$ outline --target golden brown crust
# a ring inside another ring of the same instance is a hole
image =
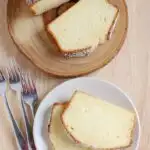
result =
[[[38,4],[38,2],[40,0],[36,1],[32,4],[29,5],[29,7],[31,11],[34,15],[42,15],[40,14],[36,14],[36,12],[34,8],[34,6],[37,2]],[[76,3],[73,1],[69,2],[68,2],[64,4],[62,4],[62,6],[67,4],[68,5],[67,8],[68,10],[70,5],[70,7],[74,5]],[[59,9],[60,8],[61,8],[61,5],[60,7],[59,6],[57,12]],[[44,12],[43,11],[43,13],[44,13]]]
[[[50,120],[48,126],[48,131],[50,134],[50,128],[52,120],[52,116],[54,109],[57,105],[63,105],[65,109],[66,107],[68,103],[68,102],[61,103],[57,102],[58,103],[54,103],[52,106],[51,111]]]
[[[30,9],[34,16],[35,15],[40,15],[46,13],[44,12],[48,12],[46,11],[42,12],[44,13],[37,14],[34,8],[35,5],[37,5],[35,4],[39,2],[39,0],[30,5],[29,6]],[[55,9],[56,8],[52,8],[51,10]]]
[[[57,15],[57,9],[55,8],[53,9],[52,9],[44,13],[43,14],[43,19],[42,17],[45,29],[46,33],[47,32],[46,27],[49,23],[56,19]]]
[[[37,14],[36,13],[36,12],[34,8],[34,5],[39,1],[35,2],[35,3],[30,5],[29,7],[31,11],[33,14],[34,15],[39,15]]]
[[[132,137],[134,136],[134,132],[136,125],[136,114],[135,114],[133,122],[133,128],[132,128],[130,136],[132,140],[131,140],[129,145],[131,145],[129,147],[132,145],[133,141]]]
[[[82,143],[76,139],[67,129],[67,126],[64,121],[63,116],[65,112],[68,108],[70,104],[71,103],[74,96],[77,92],[78,91],[75,91],[72,96],[70,100],[67,104],[65,108],[62,113],[61,118],[61,120],[65,130],[66,130],[67,134],[72,138],[75,143],[80,144]]]
[[[77,139],[67,130],[67,126],[64,121],[63,117],[65,112],[68,108],[71,103],[73,98],[76,93],[77,92],[79,91],[75,91],[70,100],[67,104],[66,102],[66,105],[63,111],[61,116],[61,120],[65,130],[66,130],[67,134],[71,137],[73,141],[77,144],[83,145],[85,148],[86,144],[83,143]],[[130,133],[131,133],[130,136],[131,139],[129,145],[122,147],[116,147],[112,149],[116,150],[114,149],[128,148],[132,145],[133,141],[132,140],[134,132],[134,131],[136,124],[136,115],[135,115],[134,119],[133,123],[134,122],[133,128],[132,129]],[[87,148],[96,149],[98,149],[92,146],[87,146]],[[101,150],[111,150],[110,148],[106,149],[108,148],[103,149],[102,147]]]
[[[63,4],[59,7],[58,7],[57,11],[57,15],[60,16],[62,14],[74,5],[76,2],[70,1],[68,2]]]
[[[35,2],[31,2],[30,4],[26,3],[26,4],[30,10],[34,15],[36,15],[35,10],[33,8],[34,4],[38,2],[37,1]]]

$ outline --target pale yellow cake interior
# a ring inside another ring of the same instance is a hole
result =
[[[97,43],[103,43],[107,40],[107,36],[110,29],[117,14],[118,10],[117,8],[107,2],[107,0],[81,0],[78,2],[72,7],[64,13],[51,23],[48,26],[48,31],[53,35],[61,50],[65,52],[71,52],[75,50],[80,50],[91,47]]]
[[[91,146],[95,148],[117,148],[130,146],[133,136],[132,138],[132,133],[134,128],[135,122],[135,113],[114,105],[106,102],[100,99],[94,97],[82,92],[76,92],[72,98],[70,103],[68,107],[64,112],[62,118],[65,126],[67,130],[70,134],[71,135],[82,144],[85,146]]]

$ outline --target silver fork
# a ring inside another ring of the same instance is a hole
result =
[[[6,89],[7,83],[1,70],[0,71],[0,95],[3,97],[5,104],[6,107],[11,121],[15,136],[16,140],[19,150],[28,150],[27,143],[22,134],[22,133],[19,128],[18,125],[15,120],[12,113],[7,100],[6,93]]]
[[[31,110],[33,119],[34,119],[35,113],[35,106],[38,99],[37,91],[35,86],[35,82],[31,79],[31,77],[29,73],[21,73],[21,81],[23,90],[22,94],[23,98],[23,100],[28,106],[29,104],[29,106]]]
[[[36,149],[35,146],[33,138],[32,129],[32,128],[28,120],[28,119],[25,107],[23,100],[23,98],[21,94],[22,92],[22,88],[20,76],[19,71],[20,73],[18,66],[17,67],[14,63],[14,61],[12,61],[9,68],[6,69],[7,75],[8,75],[8,79],[10,84],[11,89],[15,91],[17,94],[18,100],[20,100],[21,104],[22,112],[25,124],[26,132],[27,136],[27,140],[29,149],[30,150]]]

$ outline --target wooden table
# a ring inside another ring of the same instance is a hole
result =
[[[95,76],[105,80],[111,81],[123,89],[133,100],[137,107],[138,111],[140,115],[142,130],[142,135],[141,142],[139,150],[150,150],[150,128],[149,130],[150,122],[150,91],[150,54],[150,17],[148,16],[150,13],[150,0],[141,1],[143,0],[126,0],[128,5],[129,13],[129,28],[128,35],[123,47],[117,57],[110,63],[106,67],[91,74],[88,76]],[[41,100],[53,87],[64,81],[63,79],[58,79],[50,77],[42,73],[35,67],[17,50],[10,37],[8,33],[6,18],[6,8],[7,0],[0,0],[0,62],[0,66],[7,63],[9,57],[15,57],[17,61],[25,70],[29,70],[36,76],[38,92]],[[16,150],[15,138],[14,138],[12,129],[2,100],[0,100],[0,150]],[[15,114],[15,118],[19,121],[19,126],[23,127],[22,119],[18,107],[17,102],[15,99],[15,94],[9,90],[8,94],[10,103]]]

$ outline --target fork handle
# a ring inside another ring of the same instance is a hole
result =
[[[11,120],[13,129],[16,136],[15,135],[17,143],[19,150],[28,150],[26,141],[23,136],[18,126],[18,125],[15,120],[13,116],[10,108],[8,102],[6,95],[5,93],[3,96],[3,98],[5,102],[6,107],[9,115],[10,119]]]
[[[32,131],[32,128],[28,120],[28,119],[25,107],[22,97],[21,92],[18,91],[17,93],[18,97],[19,100],[20,98],[21,104],[22,112],[25,124],[26,131],[28,144],[29,150],[36,150],[36,148],[34,142]]]
[[[29,105],[32,115],[32,119],[34,120],[35,114],[35,107],[34,103],[33,103]]]

